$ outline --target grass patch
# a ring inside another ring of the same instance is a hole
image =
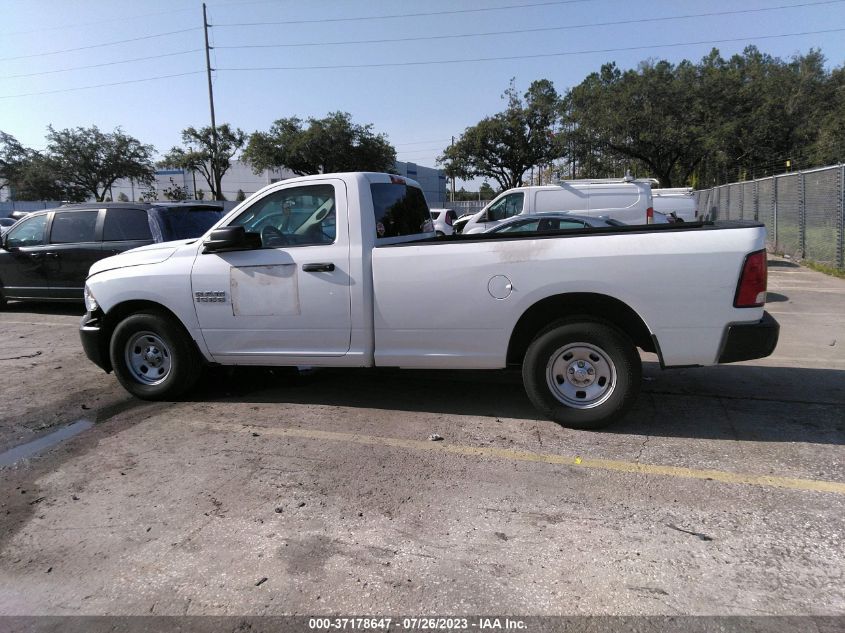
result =
[[[845,279],[845,269],[839,269],[833,266],[822,264],[807,260],[804,260],[799,263],[805,266],[816,271],[843,279]]]

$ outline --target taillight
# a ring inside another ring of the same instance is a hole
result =
[[[453,224],[453,220],[452,216],[448,213],[447,213],[445,218],[445,222],[448,226],[452,226]]]
[[[648,207],[646,216],[647,218],[647,224],[653,224],[654,222],[654,210],[652,207]]]
[[[733,305],[737,308],[760,307],[764,305],[766,300],[767,280],[767,255],[765,249],[747,255],[745,259],[737,288]]]

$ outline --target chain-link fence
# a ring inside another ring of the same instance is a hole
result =
[[[459,216],[467,214],[473,214],[479,211],[490,202],[489,200],[473,201],[451,201],[447,201],[443,203],[443,207],[455,210]]]
[[[770,248],[775,252],[813,261],[845,269],[845,249],[842,244],[845,237],[845,165],[840,165],[786,174],[745,182],[728,184],[697,192],[699,214],[713,220],[756,220],[765,224]]]

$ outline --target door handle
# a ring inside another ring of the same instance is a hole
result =
[[[44,255],[45,258],[57,259],[59,258],[59,254],[57,253],[49,252]]]
[[[36,260],[41,259],[44,257],[44,253],[29,253],[28,255],[30,259]]]
[[[306,272],[331,272],[335,270],[335,265],[332,263],[311,263],[302,265],[302,270]]]

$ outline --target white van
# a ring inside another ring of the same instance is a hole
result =
[[[651,188],[651,180],[626,179],[604,179],[563,181],[556,185],[529,186],[510,189],[502,193],[469,220],[463,227],[462,234],[483,232],[516,215],[550,212],[570,212],[580,215],[608,217],[629,224],[645,224],[653,222],[653,210]]]
[[[652,190],[653,204],[654,210],[669,216],[673,215],[678,219],[685,221],[694,221],[698,220],[698,207],[693,188],[659,188]]]

